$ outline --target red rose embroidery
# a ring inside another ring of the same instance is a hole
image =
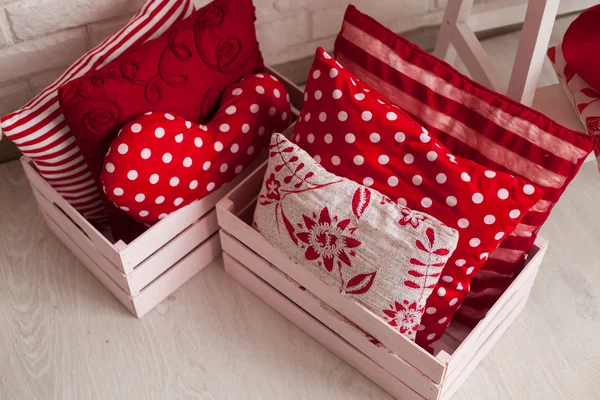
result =
[[[280,195],[279,188],[281,187],[281,183],[277,180],[275,179],[275,175],[273,172],[265,183],[265,185],[267,192],[266,197],[272,200],[276,201],[280,200],[281,196]]]
[[[296,237],[300,241],[299,246],[306,245],[305,258],[308,260],[321,260],[327,271],[331,272],[336,264],[341,268],[342,263],[351,267],[351,261],[349,256],[356,256],[352,249],[361,245],[361,242],[351,236],[356,228],[349,228],[350,221],[348,218],[339,222],[337,217],[331,218],[328,208],[326,207],[321,210],[318,218],[314,212],[312,218],[303,214],[304,227],[300,226],[302,230],[296,232]]]
[[[382,311],[389,320],[388,321],[389,325],[396,328],[401,334],[406,334],[410,337],[415,335],[420,322],[421,316],[424,311],[424,307],[417,307],[416,302],[411,303],[407,300],[403,300],[401,304],[396,301],[387,309]]]
[[[402,207],[401,211],[402,217],[398,222],[400,225],[405,226],[410,224],[413,228],[417,228],[421,222],[426,218],[422,215],[410,209]]]

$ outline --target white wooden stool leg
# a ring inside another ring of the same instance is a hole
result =
[[[451,64],[453,64],[456,59],[457,53],[455,49],[452,45],[452,38],[459,22],[466,22],[473,5],[473,0],[449,0],[434,51],[435,56]]]
[[[516,56],[508,88],[507,95],[515,100],[527,105],[531,105],[533,100],[555,20],[558,12],[559,0],[529,0],[523,28],[521,34]]]

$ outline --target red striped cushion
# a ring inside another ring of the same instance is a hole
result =
[[[360,12],[354,6],[349,6],[335,45],[336,59],[362,80],[371,85],[394,103],[408,112],[446,145],[455,154],[491,168],[511,173],[532,181],[544,189],[544,196],[525,216],[517,228],[490,257],[483,269],[473,280],[469,297],[457,315],[463,322],[476,323],[485,313],[521,269],[527,252],[532,246],[541,226],[593,147],[593,142],[590,137],[563,127],[540,113],[486,88],[461,74],[448,64],[427,53]]]
[[[149,0],[138,12],[127,25],[81,57],[51,85],[20,109],[3,117],[0,121],[1,128],[5,135],[14,142],[23,154],[31,158],[44,178],[72,205],[87,219],[95,222],[105,219],[105,212],[94,182],[72,134],[59,107],[57,92],[60,87],[91,70],[97,70],[114,59],[128,49],[160,35],[174,23],[190,15],[195,8],[190,0]]]

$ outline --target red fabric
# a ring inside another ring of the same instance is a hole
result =
[[[216,190],[231,180],[253,161],[269,143],[269,138],[274,131],[282,131],[290,124],[291,112],[286,90],[283,84],[270,75],[257,74],[248,76],[241,81],[226,88],[221,99],[220,108],[213,119],[205,125],[196,125],[179,116],[161,112],[151,112],[136,119],[125,126],[109,148],[101,178],[105,192],[111,201],[139,222],[151,224],[172,212]]]
[[[164,35],[125,54],[98,71],[92,72],[62,87],[59,92],[60,106],[96,182],[100,186],[100,176],[104,156],[119,129],[136,117],[148,111],[169,111],[195,123],[208,121],[218,105],[219,97],[226,86],[238,80],[246,74],[263,70],[263,61],[259,50],[254,27],[255,11],[251,0],[216,0],[197,11],[188,18],[174,25]],[[116,208],[102,195],[115,238],[129,242],[143,230]]]
[[[194,8],[189,0],[148,0],[135,16],[121,29],[82,56],[67,69],[58,79],[20,109],[5,116],[0,120],[0,126],[5,135],[16,144],[23,154],[32,159],[41,175],[62,196],[84,217],[90,221],[97,222],[105,220],[106,216],[97,188],[79,148],[59,106],[58,89],[70,81],[100,68],[124,52],[164,32],[174,23],[190,15]]]
[[[478,316],[473,315],[470,321],[477,320],[486,314],[487,307],[478,307],[481,298],[488,296],[493,302],[522,268],[525,256],[533,245],[540,227],[547,219],[553,207],[576,174],[593,147],[593,140],[588,136],[565,128],[540,113],[486,88],[469,79],[444,62],[427,53],[350,6],[346,13],[344,23],[335,45],[337,60],[395,104],[401,107],[428,129],[431,134],[443,142],[454,154],[469,159],[487,167],[510,173],[532,181],[543,189],[544,197],[524,217],[522,222],[490,257],[484,268],[488,273],[474,278],[472,288],[478,296],[459,311],[459,317],[468,310],[478,310]]]
[[[591,87],[596,91],[600,92],[600,16],[600,5],[596,5],[588,9],[578,16],[571,24],[565,33],[562,45],[562,52],[567,63],[573,72],[578,75]]]
[[[542,191],[522,179],[489,169],[454,155],[433,136],[399,108],[391,104],[377,92],[370,89],[319,49],[306,86],[304,105],[292,139],[310,154],[329,171],[373,188],[408,208],[425,212],[460,232],[458,245],[427,303],[417,340],[418,344],[425,347],[440,337],[467,295],[470,281],[507,233],[512,232],[528,209],[540,199]]]

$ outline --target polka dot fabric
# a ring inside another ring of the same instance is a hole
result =
[[[281,131],[289,125],[291,118],[289,99],[286,89],[275,77],[267,74],[257,74],[248,76],[225,89],[218,112],[210,122],[205,125],[194,124],[172,113],[158,112],[147,113],[126,125],[112,143],[105,159],[101,180],[104,185],[103,189],[110,201],[138,222],[149,224],[155,223],[174,211],[206,196],[231,180],[253,161],[268,144],[273,131]]]
[[[318,49],[305,91],[305,102],[292,139],[310,154],[328,170],[379,191],[409,208],[426,212],[459,232],[459,243],[427,302],[426,310],[417,334],[417,343],[426,348],[440,337],[467,295],[470,281],[503,238],[514,230],[524,213],[539,200],[542,194],[541,190],[523,179],[486,168],[452,154],[438,141],[399,108],[391,104],[374,90],[357,79],[322,50]]]

